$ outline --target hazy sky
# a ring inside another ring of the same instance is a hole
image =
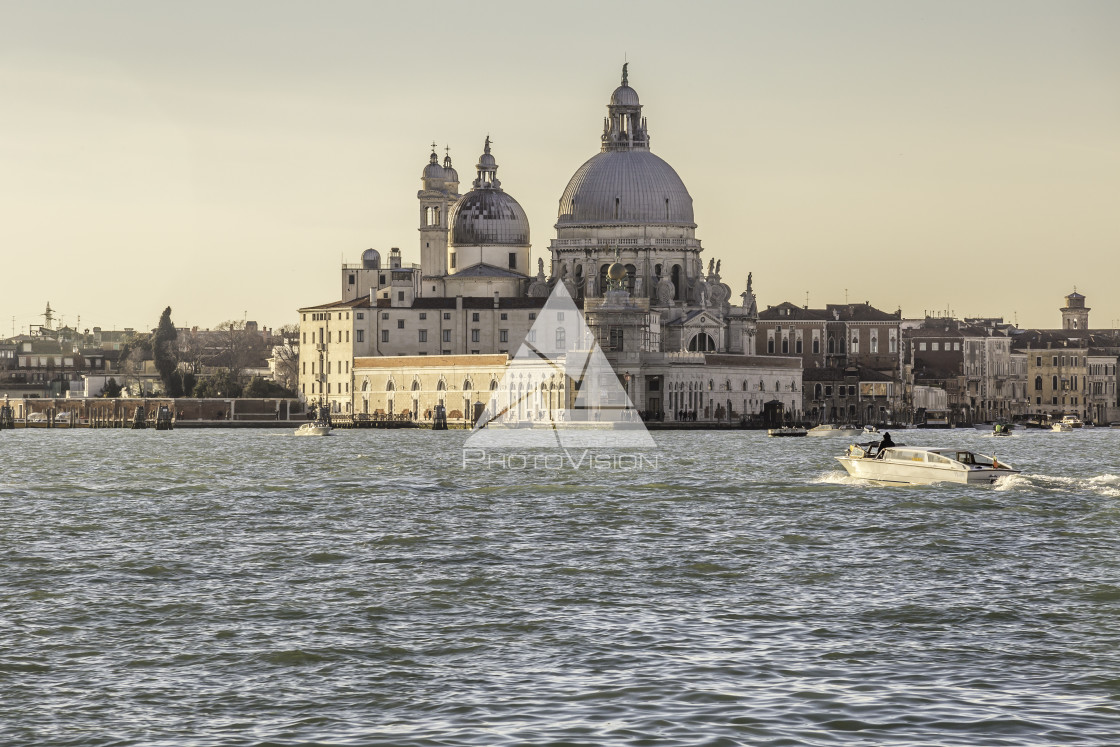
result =
[[[574,170],[598,151],[605,107],[625,57],[649,122],[653,150],[677,169],[694,198],[697,234],[738,297],[751,270],[760,304],[862,301],[917,317],[929,308],[1015,319],[1025,326],[1058,326],[1063,296],[1075,286],[1088,297],[1093,327],[1120,325],[1120,30],[1118,2],[696,2],[398,2],[0,2],[0,334],[38,322],[48,300],[70,325],[147,328],[169,304],[176,324],[207,326],[245,315],[271,327],[296,320],[295,308],[338,298],[340,261],[356,262],[364,248],[402,247],[406,262],[419,262],[416,190],[433,140],[448,146],[465,187],[489,132],[504,188],[523,205],[531,222],[534,258],[547,255],[560,195]]]

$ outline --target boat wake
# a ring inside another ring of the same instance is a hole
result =
[[[810,484],[824,484],[854,486],[864,486],[878,484],[876,481],[859,478],[850,475],[844,471],[839,470],[824,473],[810,480]]]
[[[1052,476],[1035,474],[1018,474],[1001,478],[993,487],[998,491],[1033,490],[1055,492],[1067,492],[1096,495],[1115,498],[1120,497],[1120,475],[1106,474],[1088,478]]]

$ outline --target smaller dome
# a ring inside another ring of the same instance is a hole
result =
[[[459,180],[457,172],[452,166],[452,162],[449,155],[444,158],[443,165],[445,173],[445,180],[449,182],[458,182]]]
[[[621,85],[612,93],[610,101],[610,106],[619,106],[636,107],[640,105],[638,96],[635,90],[627,85]]]
[[[497,168],[496,159],[488,152],[481,156],[477,167],[484,170],[492,170]]]
[[[620,282],[625,277],[627,273],[625,266],[618,262],[615,262],[610,265],[607,271],[607,277],[616,283]]]
[[[433,150],[430,156],[429,162],[424,168],[422,176],[423,179],[445,179],[445,169],[439,165],[437,153]]]
[[[362,264],[365,269],[380,269],[380,253],[376,250],[371,248],[364,251],[362,255]]]
[[[524,246],[529,244],[529,224],[525,212],[513,197],[498,189],[474,189],[456,202],[449,215],[449,223],[451,230],[451,246],[502,245]]]

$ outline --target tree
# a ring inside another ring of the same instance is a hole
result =
[[[114,377],[110,377],[105,384],[102,390],[101,396],[107,398],[116,398],[120,396],[123,388],[119,385]]]
[[[274,377],[277,383],[286,388],[293,391],[297,388],[299,375],[299,327],[295,323],[282,326],[279,331],[283,344],[273,347],[272,354]]]
[[[177,350],[177,332],[170,318],[171,309],[168,305],[162,313],[158,326],[151,339],[151,346],[155,365],[169,397],[178,397],[183,395],[181,378],[177,374],[178,361]]]
[[[246,329],[245,320],[229,320],[218,325],[217,329],[220,348],[219,361],[214,362],[224,367],[233,379],[240,379],[243,369],[253,364],[262,362],[264,357],[264,342],[261,336],[254,331]]]
[[[221,371],[213,376],[200,380],[193,390],[193,396],[197,398],[233,398],[240,397],[242,393],[242,385],[227,371]]]
[[[289,389],[276,382],[258,376],[253,378],[243,392],[243,397],[254,398],[294,398],[296,395]]]
[[[141,380],[145,360],[151,359],[151,335],[133,334],[122,344],[118,365],[125,383],[130,389],[134,387],[136,395],[143,396]]]

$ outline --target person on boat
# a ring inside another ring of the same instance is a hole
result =
[[[885,432],[879,444],[879,453],[881,454],[884,449],[890,448],[895,446],[895,444],[890,436],[889,432]]]

